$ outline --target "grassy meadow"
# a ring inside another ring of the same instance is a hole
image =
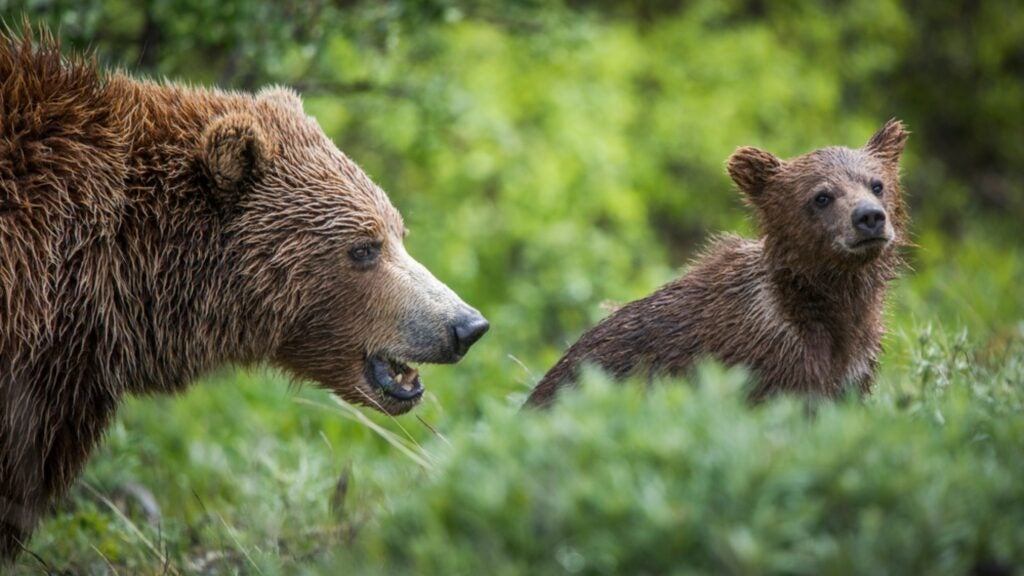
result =
[[[0,2],[4,21],[46,22],[71,50],[94,49],[100,62],[144,76],[245,91],[276,83],[294,86],[326,132],[385,189],[406,220],[408,251],[490,320],[492,329],[457,366],[422,366],[427,396],[417,411],[395,419],[343,404],[311,384],[289,385],[289,377],[265,366],[231,367],[209,375],[183,396],[136,398],[125,404],[78,486],[37,531],[14,573],[222,574],[920,574],[1020,573],[1024,564],[1024,66],[1024,12],[1012,2],[906,4],[898,2],[510,2],[441,0],[344,2],[185,1]],[[710,234],[757,233],[723,165],[737,145],[756,145],[786,158],[826,145],[860,146],[890,117],[903,118],[912,132],[902,166],[915,232],[906,270],[890,291],[886,349],[874,395],[823,407],[812,415],[791,399],[752,408],[743,402],[744,374],[708,364],[689,381],[617,387],[596,372],[547,414],[518,412],[527,392],[576,337],[608,313],[608,304],[640,298],[681,273]]]

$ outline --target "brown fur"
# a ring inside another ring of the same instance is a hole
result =
[[[45,32],[37,46],[29,32],[0,37],[0,558],[16,553],[47,506],[73,483],[124,395],[179,392],[205,372],[227,363],[249,364],[269,360],[350,400],[396,414],[411,409],[419,397],[397,398],[372,385],[365,368],[372,355],[414,362],[454,362],[487,327],[482,318],[404,252],[402,219],[385,194],[325,136],[294,93],[272,88],[255,96],[134,80],[120,72],[102,73],[88,60],[63,58],[56,42]],[[452,328],[467,319],[475,322],[471,339]]]
[[[757,215],[762,236],[756,241],[727,235],[717,240],[697,259],[689,273],[647,297],[624,306],[581,337],[539,383],[526,403],[537,407],[551,403],[559,389],[572,385],[582,363],[594,363],[618,378],[630,375],[682,375],[699,359],[708,356],[728,365],[743,365],[751,369],[757,383],[751,394],[755,400],[777,392],[795,392],[834,398],[851,386],[863,393],[869,392],[881,349],[885,289],[900,265],[898,247],[906,241],[906,213],[899,181],[899,159],[908,135],[900,122],[891,120],[862,149],[824,148],[785,162],[756,148],[740,148],[729,160],[728,171]],[[882,246],[869,245],[851,249],[851,244],[863,240],[853,223],[853,211],[861,206],[879,206],[888,218],[882,232],[889,240]],[[815,206],[815,197],[824,192],[833,199],[825,208]],[[884,186],[880,199],[870,189],[875,180]]]

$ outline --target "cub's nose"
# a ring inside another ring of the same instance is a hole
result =
[[[456,354],[460,357],[466,354],[470,347],[482,337],[489,330],[489,322],[478,312],[473,310],[470,312],[462,315],[456,322],[454,327],[455,345]]]
[[[882,209],[875,205],[868,204],[858,206],[854,211],[852,217],[853,226],[860,232],[870,236],[879,236],[884,228],[886,217],[885,213]]]

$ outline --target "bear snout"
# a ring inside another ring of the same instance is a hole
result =
[[[473,344],[479,340],[489,329],[489,323],[478,311],[471,309],[458,317],[452,327],[454,350],[456,361],[465,355]]]
[[[886,216],[885,212],[881,207],[876,204],[868,203],[861,203],[854,211],[852,215],[852,223],[855,230],[861,238],[876,238],[882,236],[885,230]]]

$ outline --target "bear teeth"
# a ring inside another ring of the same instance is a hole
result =
[[[411,369],[410,372],[404,375],[400,375],[396,380],[406,391],[410,391],[414,389],[416,381],[416,377],[418,376],[418,369]],[[404,376],[404,382],[402,381]]]
[[[384,355],[376,355],[368,357],[367,370],[367,379],[381,390],[383,394],[388,394],[401,400],[410,400],[418,397],[422,392],[423,388],[419,378],[419,370]]]
[[[388,366],[389,370],[392,375],[400,375],[409,372],[409,367],[399,361],[388,359]]]

